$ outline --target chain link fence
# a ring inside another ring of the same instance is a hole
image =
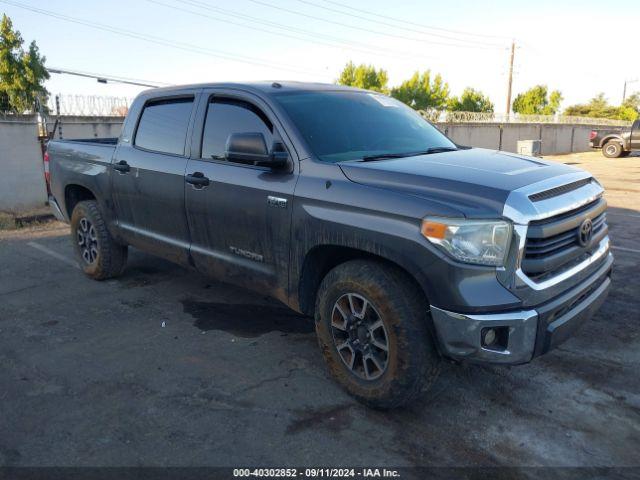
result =
[[[67,95],[58,94],[49,98],[47,106],[50,115],[73,116],[106,116],[121,117],[125,116],[128,112],[129,107],[133,100],[132,98],[125,97],[105,96]]]
[[[433,111],[420,111],[419,113],[428,120],[434,123],[537,123],[560,124],[583,125],[598,125],[625,126],[632,125],[630,121],[601,118],[555,115],[533,115],[511,114],[501,114],[478,112],[465,112]]]

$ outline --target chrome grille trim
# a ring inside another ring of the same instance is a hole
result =
[[[524,255],[528,228],[530,222],[556,216],[577,209],[595,201],[603,195],[605,189],[594,179],[589,182],[585,181],[593,177],[583,170],[548,179],[515,190],[508,195],[503,211],[503,217],[511,220],[514,225],[514,239],[518,242],[516,252],[517,256],[512,264],[515,266],[515,287],[525,285],[536,291],[548,289],[568,279],[604,257],[609,252],[609,240],[608,236],[603,239],[590,257],[568,269],[563,271],[552,277],[537,282],[527,276],[520,267]],[[533,202],[530,196],[551,190],[559,189],[565,185],[584,181],[584,186],[568,191],[562,194]]]
[[[605,256],[609,251],[609,238],[605,237],[600,243],[598,249],[589,257],[580,263],[564,271],[553,277],[540,282],[536,282],[531,279],[519,268],[517,269],[516,274],[519,279],[526,285],[535,290],[543,290],[552,287],[573,276],[596,262]]]

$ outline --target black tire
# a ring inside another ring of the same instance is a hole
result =
[[[602,148],[602,152],[605,157],[610,158],[617,158],[621,156],[623,151],[622,146],[619,141],[608,141]]]
[[[320,347],[331,374],[344,389],[362,403],[375,408],[394,408],[410,403],[431,386],[437,378],[442,360],[438,352],[429,327],[428,304],[420,289],[399,269],[375,261],[353,260],[340,265],[329,272],[323,280],[317,294],[315,320],[317,334]],[[353,320],[348,328],[346,317],[339,312],[347,308],[354,312],[353,304],[357,304],[356,311],[365,299],[368,303],[364,317],[356,329],[356,341],[352,337],[354,324],[359,320],[349,313],[349,317]],[[384,326],[360,336],[372,324],[378,324],[378,318]],[[376,346],[385,342],[388,353]],[[365,335],[369,340],[357,341]],[[353,353],[355,348],[361,349],[360,353]],[[382,363],[385,369],[377,368]],[[343,347],[339,352],[338,344]]]
[[[126,264],[128,252],[127,246],[117,243],[109,232],[96,201],[80,201],[73,210],[71,218],[71,235],[74,248],[79,264],[86,275],[96,280],[102,280],[112,278],[121,274]]]

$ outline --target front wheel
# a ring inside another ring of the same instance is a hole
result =
[[[615,141],[608,141],[603,147],[602,151],[604,156],[608,158],[617,158],[621,156],[623,152],[622,146],[619,142]]]
[[[109,232],[96,202],[92,200],[79,202],[73,210],[71,218],[71,235],[74,248],[79,264],[86,275],[97,280],[102,280],[118,276],[123,270],[126,263],[128,250],[126,245],[122,245],[116,242]]]
[[[420,289],[401,271],[391,266],[372,261],[355,260],[340,265],[329,272],[322,282],[317,296],[315,321],[319,344],[326,362],[332,375],[345,390],[363,403],[376,408],[393,408],[409,403],[431,386],[437,377],[441,361],[428,325],[428,305]]]

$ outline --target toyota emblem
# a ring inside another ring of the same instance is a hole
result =
[[[593,225],[591,219],[585,219],[581,224],[578,231],[578,239],[580,246],[584,247],[588,246],[591,241],[593,234]]]

